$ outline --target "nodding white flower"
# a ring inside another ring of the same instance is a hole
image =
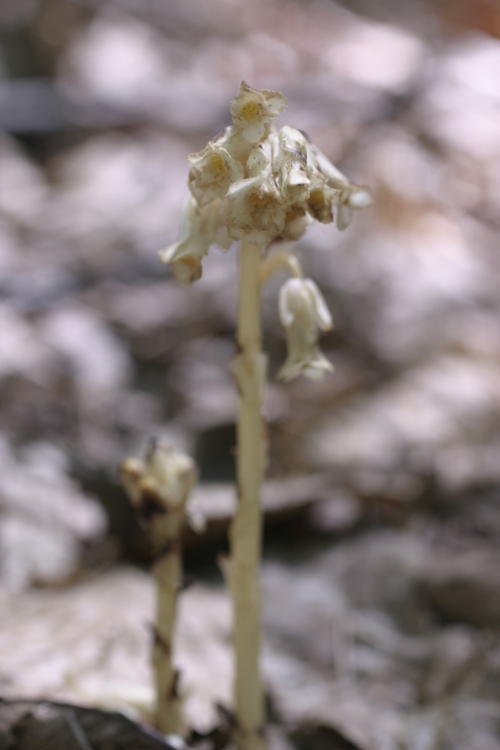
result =
[[[333,325],[332,318],[325,301],[314,281],[310,279],[291,278],[281,287],[279,301],[279,311],[280,321],[285,331],[288,351],[287,358],[277,377],[289,381],[301,373],[314,380],[321,379],[326,372],[333,371],[333,367],[324,356],[318,346],[319,332],[330,330]]]
[[[147,449],[144,460],[133,458],[125,459],[120,468],[122,481],[132,501],[138,508],[144,520],[149,521],[155,515],[162,515],[170,509],[185,503],[189,493],[197,480],[198,474],[195,462],[190,456],[175,450],[162,440],[153,439]]]
[[[280,235],[285,225],[286,213],[286,205],[269,168],[256,176],[242,180],[232,185],[227,195],[227,225],[229,236],[234,239],[244,239],[253,244],[264,245]]]
[[[202,207],[216,198],[223,198],[232,183],[245,177],[243,167],[223,147],[211,142],[200,152],[189,156],[188,160],[191,165],[191,169],[189,177],[189,187],[199,206]]]
[[[255,91],[243,81],[237,96],[230,104],[230,109],[235,127],[241,131],[245,139],[251,143],[256,143],[263,139],[270,130],[273,120],[283,112],[287,103],[286,97],[280,93],[268,90]]]
[[[308,154],[308,163],[313,165],[314,169],[318,171],[323,175],[330,187],[340,191],[351,184],[348,179],[314,144],[307,142]]]
[[[372,205],[372,198],[368,188],[351,183],[345,175],[334,165],[329,160],[319,149],[312,144],[308,144],[309,148],[308,154],[311,161],[315,162],[319,171],[326,179],[329,187],[336,191],[336,195],[335,202],[338,203],[338,208],[336,224],[338,229],[342,231],[349,226],[352,218],[352,209],[361,209]]]
[[[337,203],[339,195],[339,191],[334,189],[329,186],[323,176],[318,172],[314,172],[312,176],[310,189],[307,201],[307,208],[313,218],[322,223],[331,223],[333,220],[333,206]]]
[[[180,237],[179,241],[160,251],[159,256],[161,262],[171,266],[176,280],[180,285],[186,287],[201,278],[202,272],[202,259],[208,252],[212,244],[216,242],[224,249],[229,248],[231,241],[226,230],[224,216],[225,205],[218,199],[200,208],[192,196],[190,196],[184,210]]]

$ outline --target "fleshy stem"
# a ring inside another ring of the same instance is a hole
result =
[[[230,585],[233,602],[233,633],[235,652],[235,676],[234,680],[236,732],[235,739],[238,750],[265,750],[266,744],[263,734],[264,714],[264,702],[260,671],[260,589],[259,572],[261,552],[262,522],[260,495],[266,455],[266,443],[262,413],[262,406],[265,382],[266,359],[261,350],[261,248],[242,240],[240,256],[239,302],[237,336],[239,352],[233,360],[231,369],[236,379],[240,395],[237,428],[237,462],[238,507],[230,529],[231,558],[229,567]]]
[[[182,582],[182,568],[180,532],[184,519],[183,507],[173,508],[165,515],[157,516],[154,523],[154,534],[158,558],[152,569],[156,582],[157,602],[157,612],[152,659],[155,676],[157,703],[156,708],[156,726],[164,734],[182,734],[181,708],[177,685],[178,673],[172,662],[174,628],[176,617],[177,601]]]

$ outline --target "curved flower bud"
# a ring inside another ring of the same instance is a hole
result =
[[[203,207],[215,199],[224,197],[232,183],[245,177],[243,167],[222,147],[211,142],[200,152],[189,156],[188,160],[191,165],[191,169],[189,177],[189,187],[199,206]]]
[[[256,143],[266,136],[271,127],[273,120],[283,112],[286,107],[287,101],[285,96],[278,92],[267,90],[255,91],[243,81],[240,86],[239,92],[236,98],[231,101],[230,108],[234,124],[242,133],[245,139],[251,143]]]
[[[285,331],[287,341],[288,353],[287,358],[277,377],[288,381],[301,373],[314,380],[322,378],[326,372],[333,371],[333,367],[324,356],[318,346],[319,331],[325,331],[331,329],[333,325],[332,318],[324,299],[315,283],[310,279],[290,278],[283,286],[280,291],[279,304],[279,311],[280,321]]]
[[[160,251],[159,256],[160,261],[167,265],[171,265],[176,281],[185,288],[201,278],[202,272],[202,259],[208,252],[218,233],[217,241],[224,245],[219,239],[221,226],[221,201],[215,201],[199,209],[193,197],[190,195],[184,210],[180,237],[179,241]]]

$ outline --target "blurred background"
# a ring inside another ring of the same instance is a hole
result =
[[[148,547],[116,478],[121,459],[141,452],[148,436],[161,434],[196,457],[202,473],[196,500],[209,521],[206,535],[186,534],[188,573],[199,582],[186,596],[183,667],[192,686],[190,721],[203,729],[214,723],[213,701],[229,701],[228,611],[215,556],[226,549],[225,534],[233,503],[235,391],[226,366],[234,351],[237,253],[210,251],[201,282],[183,291],[157,259],[157,251],[177,239],[187,189],[188,157],[230,122],[229,105],[243,78],[253,87],[280,90],[289,98],[286,113],[276,123],[300,127],[354,183],[370,185],[375,206],[359,214],[344,234],[331,225],[312,226],[297,245],[306,274],[319,282],[337,324],[322,344],[336,371],[319,384],[300,378],[286,386],[273,379],[286,354],[277,313],[277,293],[285,277],[275,277],[264,290],[264,326],[271,376],[266,406],[270,435],[269,481],[265,487],[266,537],[264,569],[265,670],[278,748],[383,750],[500,749],[500,551],[500,252],[500,7],[497,0],[355,0],[338,3],[328,0],[3,0],[0,4],[0,609],[0,696],[41,695],[130,710],[142,717],[150,699],[146,627],[152,595],[147,575]]]

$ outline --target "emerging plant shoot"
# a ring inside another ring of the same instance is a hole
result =
[[[156,684],[156,727],[165,734],[182,734],[182,722],[178,684],[178,674],[173,662],[173,642],[178,596],[182,582],[181,531],[186,519],[186,505],[189,494],[197,479],[197,470],[193,460],[189,456],[175,451],[162,441],[153,439],[147,448],[144,460],[133,458],[126,459],[121,466],[121,479],[139,518],[149,535],[153,550],[153,569],[157,590],[157,615],[154,630],[153,664]]]

